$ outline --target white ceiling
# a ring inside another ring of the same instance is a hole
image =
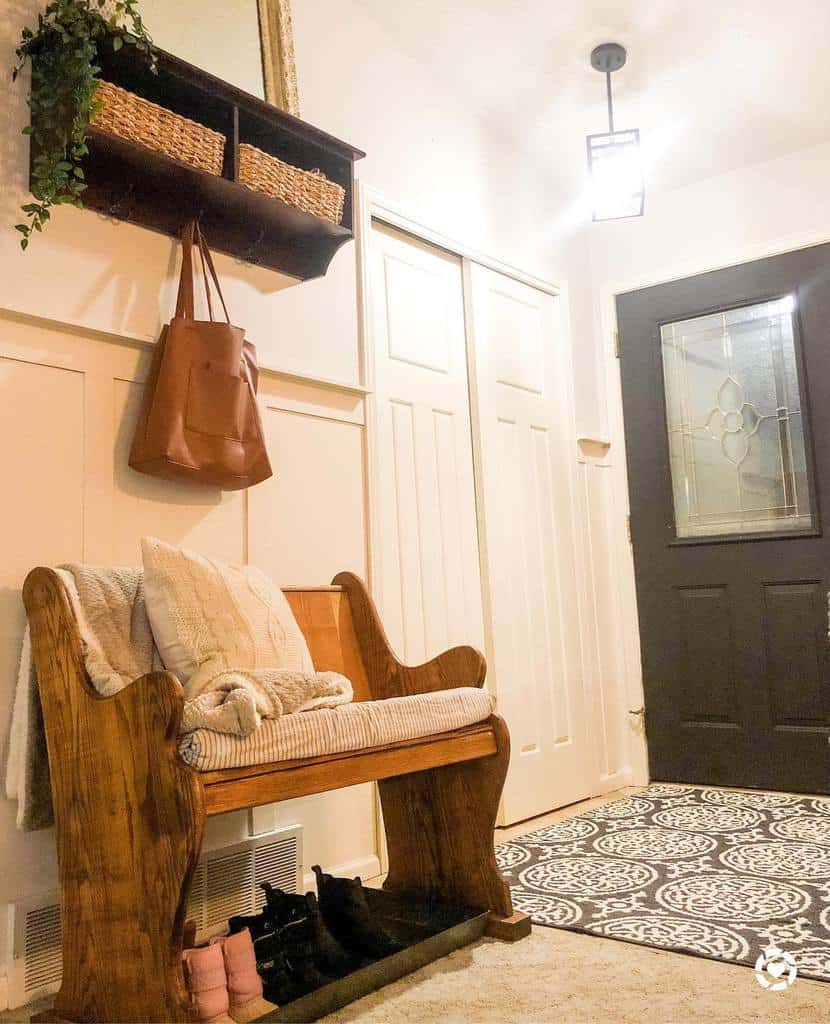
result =
[[[567,178],[584,171],[586,133],[606,130],[604,79],[588,65],[589,51],[600,41],[619,41],[629,49],[628,65],[613,77],[617,128],[641,128],[649,187],[674,187],[830,140],[830,64],[825,46],[830,38],[830,2],[821,0],[521,0],[358,0],[402,47],[425,66],[425,74],[441,77],[489,120],[514,132],[513,144],[531,149]]]

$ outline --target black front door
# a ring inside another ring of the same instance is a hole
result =
[[[653,779],[830,793],[830,687],[827,644],[830,541],[822,515],[830,515],[830,245],[824,245],[621,295],[617,303],[632,535],[639,615],[650,770]]]

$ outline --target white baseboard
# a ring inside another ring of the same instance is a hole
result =
[[[324,870],[330,874],[346,877],[359,877],[365,882],[378,877],[382,872],[379,858],[375,854],[367,857],[329,866],[324,866]],[[316,881],[313,872],[308,872],[303,874],[303,886],[306,891],[316,889]]]

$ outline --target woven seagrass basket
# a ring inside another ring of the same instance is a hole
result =
[[[249,144],[243,143],[239,145],[239,182],[250,189],[279,199],[288,204],[337,224],[342,221],[344,211],[345,191],[339,184],[331,181],[319,170],[308,171],[293,166]]]
[[[102,104],[91,123],[97,129],[148,147],[181,162],[219,176],[222,171],[225,140],[224,135],[105,81],[100,81],[96,95]]]

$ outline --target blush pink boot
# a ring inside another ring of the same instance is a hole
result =
[[[256,1018],[263,1016],[276,1008],[274,1004],[264,999],[262,981],[257,971],[256,958],[250,931],[246,928],[240,932],[224,937],[216,937],[211,940],[213,948],[220,948],[224,956],[225,971],[227,976],[231,1018],[238,1024],[248,1024]]]
[[[182,954],[188,990],[194,1007],[199,1020],[211,1024],[234,1024],[233,1018],[228,1015],[229,1005],[228,983],[222,950],[214,945],[186,949]]]

